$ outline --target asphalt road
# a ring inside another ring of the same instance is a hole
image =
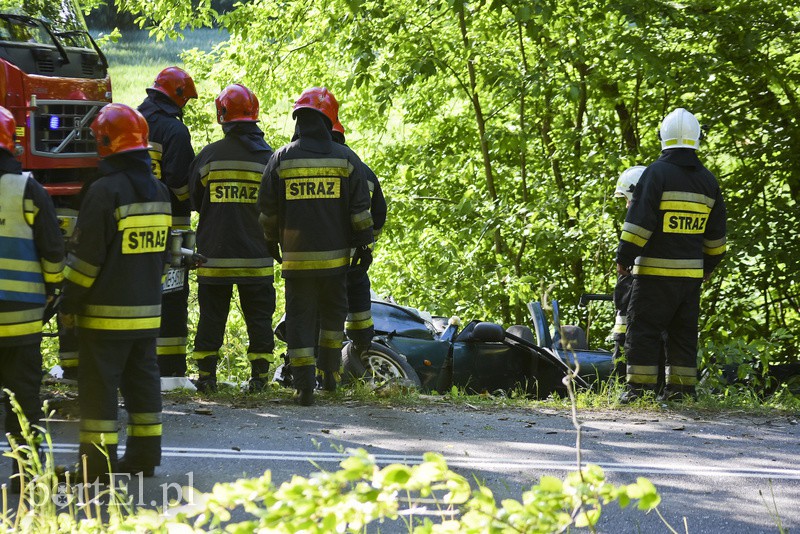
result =
[[[184,401],[165,400],[163,461],[154,478],[131,483],[130,494],[144,506],[161,506],[165,499],[175,498],[179,486],[190,485],[204,492],[217,482],[257,476],[269,469],[276,484],[296,474],[306,476],[319,469],[336,470],[346,448],[363,448],[375,456],[379,464],[420,462],[427,450],[442,453],[453,470],[492,487],[497,499],[520,497],[545,474],[561,477],[576,469],[576,433],[568,410],[483,409],[464,405],[452,406],[435,397],[423,408],[369,406],[320,397],[314,407],[299,407],[284,399],[266,400],[258,406],[232,406],[205,402],[198,398]],[[631,483],[643,475],[656,485],[663,500],[658,510],[677,532],[704,533],[747,533],[770,532],[800,532],[800,414],[759,416],[735,413],[709,414],[666,408],[659,412],[616,411],[612,412],[582,411],[582,462],[599,464],[613,484]],[[670,532],[656,513],[648,514],[611,505],[604,509],[599,528],[600,532]],[[77,454],[78,421],[62,412],[49,422],[58,463],[74,462]]]

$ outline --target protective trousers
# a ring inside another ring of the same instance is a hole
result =
[[[625,345],[627,360],[627,379],[629,384],[655,389],[659,379],[659,361],[661,350],[665,352],[665,377],[667,386],[694,388],[697,382],[697,339],[701,281],[697,279],[669,279],[641,276],[634,279],[628,311],[628,322]]]
[[[325,373],[338,373],[341,366],[341,354],[344,324],[347,313],[347,284],[346,273],[319,277],[293,277],[285,279],[287,356],[291,365],[294,388],[298,390],[314,389],[316,384],[315,373],[315,365]],[[317,318],[319,318],[319,333],[317,338]]]
[[[162,294],[162,307],[161,324],[157,344],[158,365],[161,376],[167,377],[176,376],[181,377],[186,375],[186,348],[188,332],[188,309],[189,285],[188,276],[185,272],[184,286],[176,291]]]
[[[614,291],[613,299],[616,310],[615,321],[611,336],[614,342],[614,351],[612,355],[613,361],[615,365],[615,372],[620,376],[626,374],[626,362],[625,357],[622,351],[625,342],[627,329],[627,311],[629,303],[633,279],[631,275],[619,275]]]
[[[371,304],[370,283],[368,272],[362,269],[356,269],[350,268],[347,273],[347,294],[348,310],[345,325],[345,333],[359,351],[368,349],[374,334],[374,325],[371,313]]]
[[[154,338],[126,339],[115,339],[92,336],[84,330],[80,332],[80,355],[78,388],[81,419],[80,423],[79,454],[87,457],[87,470],[90,482],[108,472],[115,472],[117,465],[118,423],[117,390],[121,390],[128,415],[126,450],[125,455],[129,465],[147,467],[160,465],[162,432],[160,379],[156,356],[156,344]],[[105,446],[108,452],[108,462],[102,450]]]
[[[31,425],[38,425],[42,411],[40,400],[40,388],[42,376],[42,359],[39,343],[14,346],[0,346],[0,385],[13,393],[23,413]],[[21,429],[17,414],[13,412],[10,398],[7,394],[4,399],[5,411],[5,432],[11,434],[19,441]]]
[[[56,319],[59,327],[59,355],[60,365],[64,373],[64,378],[77,379],[78,359],[78,346],[77,331],[74,329],[65,329],[61,327],[60,319]]]
[[[272,329],[272,319],[275,309],[275,289],[271,282],[249,284],[237,284],[240,305],[247,329],[249,343],[246,355],[254,368],[267,366],[273,360],[274,340]],[[198,360],[209,356],[218,357],[218,353],[223,343],[233,290],[233,284],[198,284],[198,296],[200,315],[195,339],[194,356]]]

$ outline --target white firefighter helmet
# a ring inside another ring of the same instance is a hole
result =
[[[642,174],[647,167],[639,165],[626,169],[620,176],[617,182],[614,196],[619,198],[624,197],[629,201],[631,201],[633,192]]]
[[[677,108],[665,117],[660,128],[659,137],[661,141],[662,149],[683,148],[698,149],[702,135],[701,127],[698,121],[693,114],[683,108]]]

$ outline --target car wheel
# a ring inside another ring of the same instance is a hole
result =
[[[353,353],[353,344],[349,343],[342,351],[344,371],[346,376],[363,379],[369,382],[377,383],[394,382],[401,382],[408,386],[416,388],[421,388],[421,380],[416,372],[403,356],[386,346],[373,342],[368,350],[359,356]]]

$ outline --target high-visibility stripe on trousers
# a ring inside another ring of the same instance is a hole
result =
[[[371,313],[370,279],[367,272],[361,269],[351,269],[347,273],[347,289],[348,313],[346,318],[345,329],[348,338],[360,347],[368,347],[374,335],[374,325]]]
[[[649,277],[635,277],[629,306],[625,348],[628,365],[627,371],[629,383],[640,385],[652,385],[658,382],[660,354],[665,351],[665,369],[667,385],[694,386],[697,382],[697,343],[701,280],[685,279],[669,279]]]
[[[248,347],[247,351],[249,360],[262,359],[271,361],[274,348],[274,337],[272,329],[272,319],[275,309],[275,292],[273,284],[269,283],[237,284],[237,291],[248,334]],[[200,283],[198,287],[198,297],[200,316],[194,343],[196,353],[217,353],[223,344],[230,304],[233,293],[233,284],[210,284]]]
[[[285,278],[286,302],[286,327],[287,355],[291,365],[295,389],[313,389],[315,385],[315,352],[317,366],[324,372],[338,372],[341,366],[341,352],[345,317],[347,316],[346,273],[329,276],[302,278]],[[319,321],[319,334],[317,334],[317,321]]]
[[[188,336],[188,304],[189,288],[188,277],[186,277],[184,285],[180,290],[168,293],[162,295],[160,330],[158,336],[158,363],[161,376],[186,376],[186,340]]]
[[[117,390],[121,390],[128,414],[128,431],[125,454],[131,465],[146,467],[159,465],[161,457],[161,402],[160,381],[156,355],[155,338],[146,338],[125,340],[105,338],[86,334],[82,330],[79,340],[80,344],[79,377],[78,383],[81,418],[79,453],[86,456],[89,481],[106,474],[109,463],[113,472],[116,468],[118,436]],[[106,449],[109,457],[108,462],[99,447]]]

